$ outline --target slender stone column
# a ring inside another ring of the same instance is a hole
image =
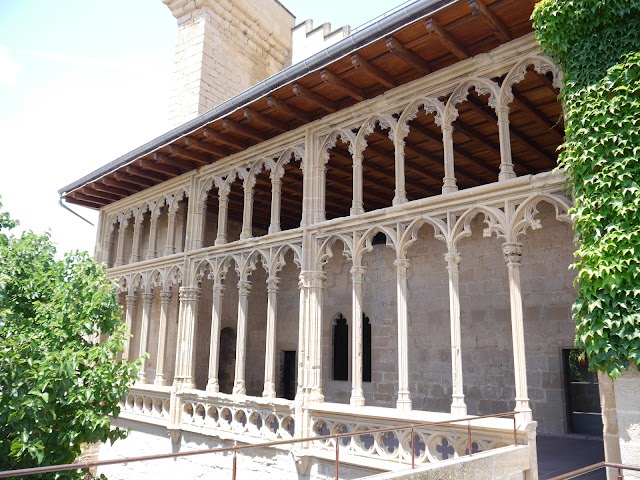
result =
[[[513,344],[516,406],[515,407],[520,424],[529,423],[532,419],[532,412],[529,405],[526,370],[523,313],[519,267],[520,267],[522,255],[522,244],[508,242],[503,244],[502,248],[505,260],[508,267],[511,313],[512,335]]]
[[[151,310],[154,298],[154,293],[142,293],[143,306],[142,319],[139,347],[139,356],[142,357],[142,363],[138,376],[138,383],[146,383],[146,373],[147,361],[146,357],[143,357],[147,352],[148,340],[148,335],[150,320]]]
[[[301,403],[303,396],[307,394],[308,380],[307,373],[309,362],[308,354],[309,350],[308,345],[310,339],[308,322],[309,318],[308,311],[308,284],[305,273],[299,274],[299,304],[298,359],[296,402]]]
[[[127,335],[127,339],[124,347],[123,358],[125,360],[129,360],[129,354],[130,350],[131,338],[132,327],[135,316],[137,300],[137,295],[126,295],[125,299],[126,305],[125,321],[126,325]]]
[[[310,325],[311,341],[310,339],[311,359],[311,388],[309,400],[312,402],[324,402],[322,379],[322,323],[323,293],[324,284],[326,277],[323,271],[315,271],[310,273],[309,304]]]
[[[140,254],[139,256],[141,232],[142,230],[143,215],[141,214],[139,218],[135,220],[134,224],[132,244],[132,250],[129,262],[130,263],[140,262]]]
[[[169,211],[168,215],[168,219],[167,238],[164,255],[169,255],[174,254],[176,250],[175,247],[175,233],[177,218],[177,213]]]
[[[248,309],[248,299],[251,289],[251,282],[241,279],[238,283],[239,300],[238,309],[237,334],[236,354],[235,377],[233,389],[233,394],[240,394],[244,395],[246,393],[245,378],[246,352],[247,329]]]
[[[451,339],[452,381],[452,388],[453,392],[452,396],[451,413],[462,418],[467,415],[467,408],[464,400],[461,349],[460,303],[459,298],[459,265],[461,261],[461,255],[457,252],[453,251],[445,254],[445,259],[447,266],[449,281],[449,296]]]
[[[351,268],[352,282],[352,379],[352,391],[350,401],[351,406],[365,406],[365,401],[362,385],[363,373],[363,350],[362,299],[362,291],[363,279],[366,269],[361,266],[355,266]]]
[[[116,259],[114,265],[116,267],[124,265],[124,250],[125,236],[128,223],[129,219],[125,219],[120,222],[118,235],[116,255]]]
[[[350,215],[358,215],[364,213],[363,202],[363,169],[362,165],[363,157],[363,152],[353,154],[353,192],[352,205],[350,211]]]
[[[399,386],[398,390],[397,409],[409,412],[412,408],[412,403],[410,398],[408,374],[408,318],[407,295],[407,271],[411,262],[407,259],[398,259],[393,262],[397,269],[397,297],[398,319],[398,366],[399,370],[398,374]]]
[[[267,308],[266,343],[265,356],[265,380],[264,384],[263,397],[275,398],[276,394],[274,378],[275,370],[276,331],[277,319],[277,295],[280,279],[276,277],[268,277],[267,282],[268,301]]]
[[[514,166],[512,162],[512,158],[509,123],[509,114],[510,110],[508,106],[503,106],[496,109],[496,113],[498,118],[498,125],[500,148],[501,162],[500,164],[499,181],[502,181],[517,177],[514,171]]]
[[[157,237],[158,229],[157,227],[159,215],[152,213],[150,217],[149,234],[149,245],[148,250],[146,254],[146,259],[153,259],[157,257]]]
[[[196,287],[180,287],[179,294],[180,303],[179,326],[177,351],[176,362],[176,373],[174,382],[178,388],[194,388],[194,375],[195,369],[194,356],[197,313],[201,289]]]
[[[228,202],[229,188],[221,189],[219,195],[219,205],[217,233],[215,245],[222,245],[227,243],[227,226],[228,206]]]
[[[442,193],[450,193],[458,190],[455,174],[454,165],[453,131],[453,126],[449,124],[443,124],[441,126],[443,137],[444,159],[444,172],[445,172],[443,185],[442,189]]]
[[[212,315],[211,325],[210,346],[209,362],[208,381],[206,388],[207,392],[219,392],[218,370],[219,368],[219,357],[220,337],[222,310],[222,302],[224,294],[224,285],[217,279],[213,286]]]
[[[192,240],[192,249],[196,250],[202,248],[204,244],[204,236],[206,216],[206,196],[204,203],[198,203],[195,207],[193,216],[194,232]]]
[[[111,267],[115,261],[111,257],[111,251],[113,243],[113,230],[104,237],[103,244],[102,261],[107,264],[108,267]]]
[[[395,156],[395,193],[392,204],[395,205],[403,204],[407,202],[405,183],[405,140],[397,140],[394,142]]]
[[[167,330],[169,313],[172,296],[172,292],[165,290],[160,293],[161,305],[159,328],[156,373],[154,381],[154,384],[162,386],[167,384],[164,371],[165,367],[166,350]]]
[[[244,183],[244,193],[243,216],[243,222],[240,239],[247,239],[252,237],[252,228],[253,206],[253,200],[254,188],[256,181],[254,174],[249,174]]]
[[[316,209],[314,217],[314,222],[317,223],[325,221],[326,219],[325,205],[326,201],[326,163],[318,166],[317,170],[317,174]]]
[[[280,219],[281,213],[281,189],[283,172],[272,172],[271,176],[272,186],[271,213],[271,220],[268,232],[270,234],[276,233],[281,231]]]

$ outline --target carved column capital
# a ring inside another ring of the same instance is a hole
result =
[[[224,288],[225,288],[224,284],[220,283],[214,283],[213,288],[213,293],[214,297],[219,296],[217,297],[222,297],[224,294]]]
[[[444,255],[445,260],[447,263],[447,269],[449,270],[452,268],[458,269],[461,262],[461,254],[457,252],[449,252]]]
[[[154,294],[152,293],[143,293],[142,295],[142,299],[144,307],[150,307],[153,303],[154,298]]]
[[[407,259],[401,258],[402,259],[397,259],[394,261],[394,265],[399,269],[405,271],[410,267],[411,262]]]
[[[244,280],[242,280],[238,282],[238,288],[239,296],[247,296],[250,294],[251,288],[252,287],[251,282]]]
[[[180,287],[179,293],[179,297],[180,301],[185,302],[194,301],[198,301],[201,293],[201,289],[197,287]]]
[[[173,294],[171,291],[167,290],[163,290],[160,294],[161,304],[166,305],[170,304],[171,300],[172,300]]]
[[[366,268],[362,266],[353,266],[350,270],[350,272],[352,276],[352,281],[355,282],[362,283],[363,279],[363,275],[364,276],[366,272]]]
[[[128,294],[127,296],[126,294],[125,301],[128,308],[130,306],[133,307],[136,305],[137,300],[137,296]]]
[[[310,286],[314,288],[323,288],[326,280],[326,274],[322,271],[312,271],[314,272],[309,272],[310,274]]]
[[[521,243],[513,242],[507,242],[502,245],[502,249],[504,258],[508,265],[520,265],[522,257],[523,247]]]
[[[266,281],[267,285],[267,292],[270,293],[277,293],[280,282],[279,278],[274,276],[270,276]]]

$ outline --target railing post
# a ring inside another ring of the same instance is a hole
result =
[[[236,476],[237,460],[237,452],[234,445],[233,454],[232,474],[232,480],[236,480]]]
[[[516,417],[514,413],[513,421],[513,425],[514,441],[514,446],[517,446],[518,442],[517,441],[517,434]]]
[[[412,469],[415,469],[415,453],[414,434],[414,430],[412,426],[411,431],[411,457]]]
[[[471,456],[472,456],[472,438],[471,429],[470,420],[466,420],[468,421],[468,433],[467,431],[468,437],[468,455]]]
[[[339,438],[335,437],[336,442],[335,445],[335,480],[339,480]]]
[[[617,469],[618,473],[617,479],[619,480],[623,480],[623,477],[622,470],[619,466]]]

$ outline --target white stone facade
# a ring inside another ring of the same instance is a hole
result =
[[[549,60],[541,56],[531,34],[349,108],[102,208],[95,256],[110,265],[109,276],[118,279],[132,337],[124,356],[131,359],[149,353],[138,383],[123,407],[123,420],[139,422],[141,432],[125,442],[140,440],[146,428],[154,428],[154,443],[168,431],[176,442],[190,434],[247,442],[349,431],[394,422],[441,420],[515,410],[522,442],[527,443],[525,430],[536,419],[542,431],[561,433],[565,427],[560,349],[573,347],[574,328],[571,320],[573,239],[562,171],[515,177],[511,158],[508,119],[511,90],[532,66],[539,75],[551,72],[558,83],[560,74]],[[488,96],[499,117],[501,156],[494,183],[457,190],[452,124],[471,87]],[[445,173],[441,195],[408,201],[404,189],[404,140],[420,108],[433,112],[443,135]],[[362,205],[362,161],[367,135],[378,125],[388,128],[394,146],[395,196],[387,208],[365,212]],[[327,162],[338,139],[348,144],[353,160],[353,197],[349,216],[325,220],[325,203],[333,200],[325,185]],[[301,198],[302,212],[299,228],[280,229],[281,180],[293,168],[304,180]],[[393,453],[377,438],[375,452],[352,443],[348,463],[359,468],[377,461],[380,468],[403,459],[402,434],[396,433]],[[271,224],[263,230],[252,228],[253,189],[258,175],[269,176],[272,185]],[[333,324],[340,313],[346,319],[348,330],[348,380],[333,380]],[[465,454],[464,437],[452,430],[443,437],[424,432],[423,463],[441,459],[428,452],[431,444],[446,439],[456,456]],[[283,375],[285,352],[296,352],[295,399],[286,401]],[[363,312],[371,324],[371,382],[363,381]],[[495,421],[479,449],[501,447],[510,421]],[[243,218],[230,218],[227,211],[230,189],[241,189],[244,199]],[[210,196],[217,198],[215,211],[206,208]],[[490,78],[507,75],[500,86]],[[382,232],[385,245],[373,241]],[[276,455],[272,475],[280,471]],[[322,458],[322,445],[312,454]]]

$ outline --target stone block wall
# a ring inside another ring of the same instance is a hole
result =
[[[561,350],[573,347],[574,329],[570,309],[575,296],[573,284],[574,273],[569,268],[573,258],[573,234],[570,226],[556,220],[552,208],[543,203],[539,208],[542,227],[521,238],[524,248],[521,269],[521,279],[524,313],[527,374],[532,408],[541,432],[565,433],[566,428]],[[472,235],[460,241],[460,293],[464,394],[469,413],[479,415],[513,410],[515,394],[507,265],[501,251],[502,239],[483,237],[484,225],[479,217],[472,223]],[[446,245],[433,237],[432,227],[425,226],[407,254],[411,264],[408,273],[409,355],[409,383],[414,409],[449,412],[451,403],[451,366],[448,276],[444,257]],[[370,319],[372,327],[372,383],[364,382],[365,402],[369,405],[395,407],[398,369],[395,251],[383,245],[377,245],[364,258],[365,274],[363,310]],[[342,256],[340,245],[336,245],[333,256],[325,267],[327,278],[324,291],[323,348],[323,376],[326,401],[348,403],[351,389],[351,374],[349,368],[349,381],[334,381],[332,368],[333,348],[333,321],[338,313],[342,313],[351,327],[351,261]]]
[[[283,69],[290,62],[291,34],[295,17],[277,0],[209,0],[201,2],[186,2],[178,0],[164,0],[178,21],[178,28],[174,65],[174,86],[169,110],[169,123],[173,127],[192,119]]]

